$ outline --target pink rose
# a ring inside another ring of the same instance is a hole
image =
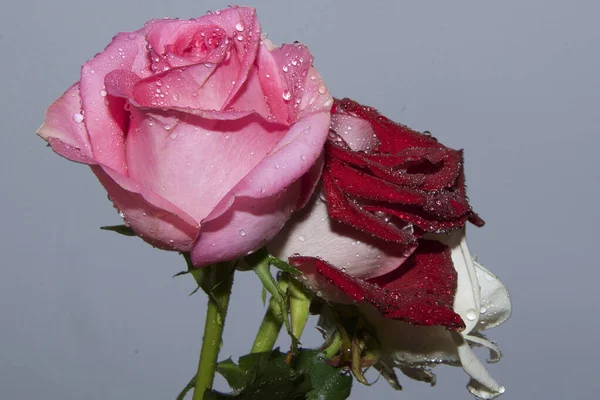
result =
[[[118,34],[105,50],[83,65],[80,79],[48,108],[45,121],[38,133],[59,154],[73,161],[89,164],[128,225],[148,243],[161,248],[192,253],[193,262],[198,266],[239,257],[262,246],[277,234],[294,210],[304,206],[316,185],[322,165],[321,151],[328,132],[332,99],[312,64],[313,58],[305,46],[298,44],[275,47],[263,37],[253,8],[231,7],[193,20],[164,19],[150,21],[139,31]]]

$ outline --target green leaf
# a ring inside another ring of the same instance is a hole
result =
[[[99,228],[103,230],[112,231],[118,233],[122,235],[131,237],[133,236],[137,236],[136,234],[131,227],[124,225],[115,225],[111,226],[103,226]]]
[[[203,398],[207,400],[233,399],[238,400],[278,400],[282,399],[291,400],[317,400],[321,399],[334,400],[342,400],[349,397],[353,378],[347,374],[341,373],[342,369],[332,367],[326,363],[323,353],[316,350],[300,350],[290,366],[286,362],[287,354],[283,353],[276,349],[270,352],[254,353],[241,357],[237,366],[229,359],[218,364],[217,371],[223,375],[234,391],[226,394],[212,391]]]
[[[292,275],[300,275],[301,273],[298,269],[292,266],[288,263],[278,258],[271,255],[268,255],[268,260],[269,264],[274,266],[276,268],[284,272],[286,272]]]
[[[235,390],[241,389],[248,384],[252,377],[247,374],[247,371],[244,371],[229,358],[229,359],[218,363],[217,368],[217,372],[223,376],[226,380],[231,388]]]

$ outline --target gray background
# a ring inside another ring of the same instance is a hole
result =
[[[488,223],[484,229],[470,229],[470,246],[484,264],[503,279],[513,295],[514,315],[507,324],[489,332],[506,353],[501,363],[488,368],[507,389],[505,399],[592,399],[600,386],[596,372],[598,355],[598,249],[599,199],[598,136],[600,96],[600,8],[595,1],[438,1],[255,2],[263,28],[275,43],[301,40],[313,51],[317,67],[335,96],[349,96],[380,109],[386,115],[420,130],[430,130],[446,144],[465,149],[470,201]],[[172,399],[195,370],[204,316],[205,298],[187,296],[194,286],[188,277],[170,279],[184,264],[178,255],[155,250],[140,241],[99,230],[99,226],[119,223],[119,218],[88,168],[58,158],[35,134],[46,107],[78,77],[79,66],[103,48],[117,31],[137,30],[150,17],[177,16],[188,19],[228,5],[225,1],[81,0],[44,1],[12,0],[2,3],[0,15],[0,120],[2,125],[0,155],[2,222],[0,296],[0,398],[5,399]],[[263,312],[257,280],[250,274],[238,275],[221,357],[238,356],[249,349]],[[381,380],[372,389],[356,384],[352,398],[411,399],[469,399],[464,386],[467,379],[460,369],[439,366],[437,387],[402,379],[406,390],[396,394]],[[305,343],[318,344],[319,333],[309,326]]]

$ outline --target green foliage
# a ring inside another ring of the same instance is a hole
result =
[[[321,399],[334,400],[342,400],[349,397],[353,378],[342,369],[330,366],[325,360],[323,353],[316,350],[301,350],[290,359],[290,354],[282,353],[277,349],[269,352],[247,354],[240,358],[237,365],[230,359],[220,362],[217,367],[217,371],[225,378],[234,391],[230,393],[221,393],[213,390],[205,394],[204,400],[234,399],[239,400],[317,400]]]

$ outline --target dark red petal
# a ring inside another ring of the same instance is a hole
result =
[[[332,177],[339,186],[343,187],[346,193],[355,196],[372,200],[376,200],[394,202],[399,202],[403,204],[418,205],[425,205],[425,200],[424,196],[414,189],[404,188],[387,182],[379,178],[361,172],[349,166],[342,166],[338,161],[331,161],[329,164],[329,171]]]
[[[398,268],[390,273],[371,280],[362,280],[351,276],[318,258],[297,256],[289,258],[289,263],[302,271],[316,272],[314,279],[320,279],[318,286],[332,292],[332,297],[340,298],[340,292],[354,302],[367,301],[377,308],[384,317],[403,321],[418,325],[441,325],[453,330],[462,330],[465,325],[459,315],[454,312],[453,303],[457,285],[457,274],[453,266],[449,248],[436,241],[420,240],[416,251]]]
[[[480,227],[484,222],[474,214],[468,202],[464,182],[462,150],[454,150],[440,144],[436,139],[389,120],[370,107],[365,107],[349,99],[335,100],[333,114],[343,114],[368,122],[380,145],[371,152],[353,151],[343,138],[336,135],[331,136],[325,148],[326,158],[325,178],[334,180],[335,188],[326,192],[326,197],[337,196],[329,203],[337,208],[329,211],[332,218],[389,241],[389,233],[411,224],[415,226],[414,236],[407,232],[410,237],[418,237],[425,232],[446,232],[463,226],[468,220]],[[390,223],[381,221],[378,211],[401,220]],[[357,129],[366,129],[364,124],[357,124]],[[339,128],[334,124],[332,132]],[[379,235],[382,230],[388,235]]]
[[[361,208],[356,204],[350,201],[340,189],[328,171],[324,171],[322,178],[323,180],[323,187],[326,194],[329,214],[331,218],[373,235],[384,240],[406,244],[414,243],[415,239],[410,232],[400,229],[393,225],[389,224],[382,219],[377,217]]]

